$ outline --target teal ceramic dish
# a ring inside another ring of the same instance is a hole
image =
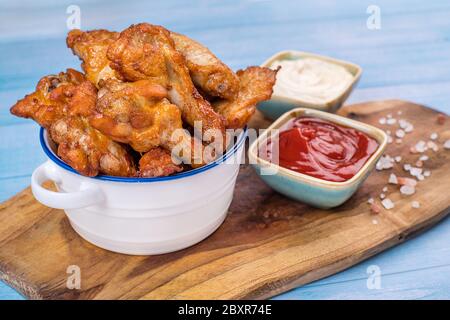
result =
[[[333,114],[316,110],[301,108],[297,108],[286,113],[276,121],[262,134],[251,145],[248,152],[250,162],[258,174],[270,187],[292,199],[317,207],[326,209],[338,206],[342,204],[349,199],[368,176],[385,150],[387,143],[387,136],[385,132],[375,127],[353,120]],[[342,126],[353,128],[362,132],[375,139],[378,143],[379,147],[355,176],[348,180],[343,182],[332,182],[320,179],[284,168],[263,159],[258,156],[258,149],[267,139],[270,131],[274,129],[278,129],[291,119],[296,118],[301,116],[307,116],[327,120]]]
[[[286,51],[282,51],[277,53],[264,62],[261,66],[266,67],[271,67],[276,60],[293,60],[305,58],[314,58],[342,66],[350,72],[353,76],[353,80],[345,90],[337,97],[323,103],[313,103],[304,101],[300,98],[296,98],[294,99],[288,96],[273,94],[270,100],[258,104],[258,110],[262,112],[267,117],[271,119],[276,119],[283,114],[295,108],[302,107],[331,112],[336,111],[348,97],[360,79],[362,72],[362,68],[355,64],[345,61],[311,53],[290,50]]]

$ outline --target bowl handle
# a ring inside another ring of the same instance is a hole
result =
[[[34,196],[41,203],[49,207],[59,209],[77,209],[86,207],[103,202],[105,197],[103,193],[99,187],[93,184],[82,182],[80,186],[80,191],[63,193],[51,191],[42,187],[42,183],[47,180],[51,180],[57,184],[62,182],[54,166],[51,162],[47,161],[47,162],[39,166],[33,173],[31,177],[31,189]]]

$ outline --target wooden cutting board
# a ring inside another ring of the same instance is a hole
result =
[[[432,172],[431,176],[418,184],[417,191],[413,196],[402,196],[396,186],[389,186],[388,197],[395,201],[395,209],[383,210],[377,215],[370,212],[367,199],[372,196],[378,199],[391,171],[400,176],[408,176],[397,163],[393,169],[374,172],[350,200],[334,210],[318,210],[288,199],[272,190],[261,181],[249,166],[242,166],[237,182],[234,199],[225,222],[213,235],[197,245],[175,253],[156,256],[130,256],[109,252],[90,244],[78,236],[71,228],[63,212],[45,207],[34,200],[29,188],[0,205],[0,278],[30,298],[39,299],[196,299],[267,298],[293,288],[338,272],[405,240],[431,226],[447,215],[450,210],[450,151],[442,148],[443,141],[450,139],[450,118],[443,126],[436,123],[438,113],[426,107],[402,101],[382,101],[343,107],[339,113],[395,132],[396,126],[378,125],[378,119],[390,113],[396,118],[405,118],[414,124],[415,130],[406,136],[401,144],[393,143],[388,146],[386,153],[392,156],[402,155],[402,163],[414,164],[419,156],[408,151],[420,139],[427,140],[432,132],[438,132],[440,151],[426,151],[430,158],[423,166]],[[66,271],[70,265],[79,266],[81,273],[81,289],[67,289],[66,284],[69,275]],[[252,126],[263,127],[269,123],[257,114]],[[420,201],[419,210],[411,207],[412,200]]]

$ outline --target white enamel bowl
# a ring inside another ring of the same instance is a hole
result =
[[[225,219],[231,201],[245,143],[246,129],[239,136],[234,147],[218,160],[200,168],[167,177],[153,178],[126,178],[106,176],[91,178],[80,175],[55,155],[52,143],[48,138],[45,130],[41,129],[40,135],[41,145],[49,160],[34,170],[31,179],[31,188],[36,199],[46,206],[59,209],[64,209],[74,230],[86,240],[102,248],[116,252],[137,255],[148,255],[172,252],[194,245],[207,237],[217,229]],[[42,187],[42,183],[48,179],[54,182],[58,192],[50,191]]]

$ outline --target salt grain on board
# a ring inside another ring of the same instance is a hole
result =
[[[426,161],[430,158],[426,155],[421,155],[423,156],[420,156],[419,160],[422,161]]]
[[[413,187],[417,185],[417,181],[414,179],[406,177],[397,177],[398,183],[400,185],[406,185],[413,186]]]
[[[405,132],[408,133],[412,132],[414,128],[412,124],[408,124],[404,129]]]
[[[450,140],[446,140],[443,146],[444,146],[444,148],[448,150],[449,148],[450,150]]]
[[[420,203],[417,201],[412,201],[411,204],[412,208],[417,208],[415,209],[420,208]]]
[[[396,133],[397,138],[403,138],[405,136],[405,132],[401,129],[397,129],[395,135]]]
[[[397,156],[394,158],[397,163],[399,163],[402,159],[402,157],[401,156]]]
[[[396,123],[398,121],[394,118],[391,118],[387,119],[386,123],[389,125],[392,125]]]
[[[388,183],[389,182],[391,184],[398,184],[397,176],[395,174],[391,173],[389,177]]]
[[[421,140],[422,141],[417,142],[415,146],[414,147],[414,148],[417,152],[422,153],[426,151],[427,150],[427,146],[425,141]]]
[[[388,155],[385,155],[380,158],[376,165],[376,169],[379,170],[388,169],[392,168],[394,163],[394,159]]]
[[[404,195],[411,195],[415,193],[415,188],[412,186],[406,185],[402,185],[400,189],[400,193]]]
[[[389,198],[385,198],[387,199],[382,200],[382,204],[385,209],[389,210],[393,208],[394,208],[395,205],[394,204]]]
[[[427,170],[426,171],[425,170],[423,174],[425,177],[429,177],[431,175],[431,171]]]
[[[374,203],[374,199],[372,197],[370,198],[369,198],[367,202],[370,204],[373,204]]]
[[[432,140],[436,140],[438,138],[438,134],[437,133],[433,133],[430,135],[430,139]]]
[[[439,150],[439,149],[436,143],[432,141],[428,141],[427,143],[427,147],[431,149],[436,152]]]
[[[382,117],[384,118],[380,118],[379,120],[379,124],[383,124],[382,125],[386,124],[386,118]]]

